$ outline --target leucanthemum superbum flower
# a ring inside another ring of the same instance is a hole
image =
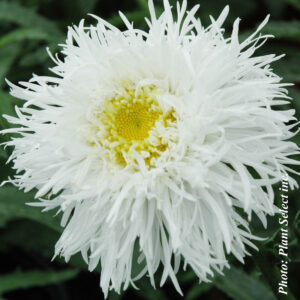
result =
[[[255,56],[254,51],[263,44],[269,36],[258,34],[267,21],[267,17],[256,31],[241,43],[238,37],[239,18],[234,22],[232,34],[225,38],[222,26],[229,10],[226,6],[217,20],[211,19],[211,25],[205,29],[196,17],[197,6],[186,12],[187,1],[177,6],[176,18],[168,2],[164,0],[164,13],[157,17],[151,0],[149,4],[150,20],[146,20],[149,27],[148,32],[137,29],[120,13],[127,29],[122,31],[96,16],[97,26],[86,26],[83,19],[79,25],[68,28],[68,36],[62,51],[63,60],[50,54],[56,66],[51,69],[53,77],[35,76],[28,82],[20,82],[20,87],[9,83],[12,95],[26,101],[22,107],[16,107],[17,117],[5,116],[16,127],[2,132],[20,134],[5,144],[14,147],[10,160],[18,174],[9,181],[25,191],[37,189],[36,198],[41,201],[32,204],[48,210],[57,209],[62,216],[61,224],[65,228],[55,248],[55,255],[61,255],[67,259],[80,251],[91,271],[101,265],[100,285],[106,296],[110,288],[120,292],[146,273],[155,287],[154,273],[162,266],[161,286],[169,277],[180,294],[182,292],[175,275],[181,266],[192,268],[201,281],[208,281],[210,276],[228,266],[226,256],[231,253],[242,262],[248,247],[255,247],[251,240],[256,239],[249,230],[249,222],[254,212],[266,227],[266,215],[273,215],[277,210],[273,203],[274,197],[272,185],[280,181],[283,173],[294,171],[287,165],[296,163],[290,156],[298,152],[297,145],[286,140],[294,135],[295,118],[293,110],[280,110],[280,106],[289,102],[284,83],[280,83],[281,78],[273,73],[269,64],[281,58],[275,55]],[[136,278],[131,274],[134,260],[144,266]],[[290,177],[291,188],[297,187],[296,181]],[[239,213],[243,210],[246,218]]]

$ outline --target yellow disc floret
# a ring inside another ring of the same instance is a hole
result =
[[[117,123],[117,132],[119,136],[129,141],[138,140],[143,140],[149,136],[149,132],[154,125],[160,114],[156,111],[152,111],[149,105],[143,105],[137,101],[136,103],[129,105],[125,107],[120,110],[116,117]]]
[[[137,89],[126,87],[121,90],[113,97],[104,101],[102,105],[101,110],[97,115],[97,120],[100,121],[96,129],[98,138],[97,143],[107,150],[106,154],[109,160],[121,166],[125,166],[129,164],[136,164],[136,153],[144,159],[146,166],[151,167],[155,167],[155,159],[159,157],[168,147],[168,139],[162,136],[158,128],[166,128],[175,125],[174,109],[162,110],[157,100],[160,92],[153,86],[148,85]]]

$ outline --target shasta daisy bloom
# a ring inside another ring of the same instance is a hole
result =
[[[55,255],[61,255],[67,259],[80,251],[91,271],[101,265],[100,285],[106,295],[111,288],[120,293],[121,287],[125,289],[146,273],[155,287],[154,273],[162,266],[161,286],[169,277],[177,290],[181,293],[176,274],[180,267],[191,267],[201,281],[208,281],[214,271],[221,272],[224,267],[229,267],[226,258],[230,252],[242,262],[248,247],[255,247],[251,240],[256,239],[249,230],[249,223],[254,212],[266,227],[266,216],[276,213],[272,185],[280,181],[283,173],[294,171],[288,166],[297,162],[290,157],[298,152],[297,145],[287,140],[294,135],[292,129],[295,125],[294,110],[281,110],[280,105],[288,103],[289,98],[280,77],[273,73],[269,64],[281,58],[274,55],[255,56],[254,51],[263,44],[269,36],[258,33],[267,22],[268,17],[254,33],[241,43],[238,38],[239,18],[234,22],[231,36],[224,37],[223,23],[228,13],[227,6],[217,20],[211,19],[211,25],[204,29],[196,15],[198,5],[186,12],[186,0],[173,11],[168,2],[164,0],[164,13],[157,17],[151,0],[149,4],[150,15],[148,32],[137,29],[120,13],[127,29],[122,31],[96,16],[97,26],[86,26],[83,19],[79,25],[68,28],[68,37],[62,50],[63,60],[50,54],[56,65],[52,69],[53,77],[35,76],[28,82],[20,82],[19,87],[10,83],[12,95],[25,101],[22,107],[16,107],[17,117],[6,116],[7,121],[17,126],[2,133],[19,133],[5,145],[15,147],[10,159],[17,174],[11,182],[25,191],[36,189],[36,202],[31,205],[42,206],[46,210],[57,209],[61,216],[61,224],[65,229],[55,247]],[[132,265],[136,258],[143,267],[137,278],[132,275]],[[297,187],[296,181],[291,177],[289,181],[292,188]]]

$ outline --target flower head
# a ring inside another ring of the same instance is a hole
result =
[[[225,254],[233,253],[240,261],[248,253],[246,246],[255,247],[251,240],[257,238],[250,233],[248,221],[238,212],[240,207],[250,219],[254,212],[266,226],[266,216],[276,213],[272,185],[280,180],[283,172],[294,172],[286,165],[297,163],[288,157],[298,152],[297,145],[286,140],[294,135],[292,129],[295,119],[293,110],[272,109],[288,102],[285,86],[272,71],[269,64],[280,58],[274,55],[254,56],[254,52],[269,36],[257,34],[269,19],[263,22],[256,32],[241,43],[238,38],[239,19],[234,22],[232,34],[225,39],[222,25],[228,13],[228,7],[205,29],[196,17],[197,6],[186,12],[187,1],[178,6],[175,18],[168,1],[164,1],[165,10],[161,16],[156,16],[152,1],[149,5],[151,18],[147,21],[149,28],[147,32],[135,29],[121,13],[128,30],[122,31],[96,16],[97,26],[86,26],[82,20],[78,26],[69,27],[67,40],[62,50],[63,60],[50,54],[56,65],[52,70],[54,77],[35,76],[28,82],[20,82],[21,88],[10,83],[12,96],[25,100],[24,106],[16,109],[17,117],[6,116],[7,120],[18,126],[3,131],[20,133],[6,144],[15,148],[10,158],[18,174],[10,181],[26,191],[37,188],[36,196],[40,201],[33,204],[47,210],[57,208],[62,215],[62,225],[65,229],[55,248],[55,254],[64,256],[67,260],[76,253],[81,252],[91,271],[101,264],[100,285],[106,295],[110,288],[120,292],[121,287],[126,287],[139,277],[147,273],[154,286],[154,275],[160,265],[164,266],[160,285],[169,277],[181,293],[176,274],[181,264],[192,268],[201,281],[209,281],[208,276],[228,265]],[[132,264],[134,259],[145,266],[136,279],[132,274]],[[297,186],[296,181],[290,177],[291,188]],[[138,258],[132,254],[135,250],[139,252]]]

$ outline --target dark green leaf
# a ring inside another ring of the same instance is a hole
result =
[[[145,277],[144,277],[136,283],[136,286],[140,289],[136,290],[135,289],[135,293],[139,295],[142,299],[151,300],[155,299],[156,300],[166,300],[168,299],[163,290],[158,288],[154,289],[151,285],[149,281],[149,278]]]
[[[28,8],[20,6],[20,5],[11,1],[4,1],[0,3],[0,21],[6,21],[18,24],[22,26],[30,27],[34,28],[35,27],[40,29],[52,35],[57,37],[61,37],[61,31],[57,28],[56,24],[45,18],[37,14],[32,10]]]
[[[293,6],[300,11],[300,0],[286,0],[286,2],[287,2]]]
[[[272,250],[261,246],[260,248],[260,252],[253,251],[252,256],[253,262],[255,263],[262,273],[263,277],[262,278],[268,283],[274,294],[278,295],[278,284],[281,280],[281,276],[280,271],[277,265],[278,262],[277,251],[275,255],[274,253],[274,249]],[[287,300],[296,300],[296,298],[295,298],[290,290],[288,290],[288,294]]]
[[[92,13],[95,7],[97,0],[84,0],[86,1],[79,0],[75,0],[77,1],[72,1],[73,4],[76,3],[78,10],[79,11],[81,15],[85,15],[89,13]]]
[[[131,12],[127,12],[123,14],[128,18],[129,22],[140,22],[144,20],[145,16],[145,15],[140,13],[140,11],[135,11]],[[112,17],[107,21],[109,22],[115,26],[120,26],[124,25],[124,23],[122,19],[121,19],[119,15],[116,15]]]
[[[178,274],[180,281],[180,282],[187,283],[185,282],[190,282],[198,279],[197,278],[197,277],[193,270],[189,270]]]
[[[50,59],[45,47],[40,47],[33,51],[29,53],[28,53],[21,58],[19,62],[20,66],[25,67],[31,67],[34,65],[45,65],[48,67],[52,64],[53,64],[51,60]],[[48,46],[51,52],[54,53],[60,50],[56,43],[52,43],[48,45]]]
[[[30,253],[37,253],[49,259],[49,263],[53,257],[54,253],[54,246],[59,238],[59,233],[44,225],[34,222],[23,219],[10,222],[8,227],[0,233],[1,245],[15,246],[20,247]],[[79,253],[71,257],[69,264],[75,267],[87,271],[87,266],[82,257],[80,253]],[[62,264],[62,266],[66,264],[64,260],[60,257],[56,257],[54,261]],[[0,218],[2,218],[1,214]]]
[[[2,229],[0,233],[1,244],[5,244],[9,246],[20,247],[30,253],[37,253],[49,259],[49,262],[54,254],[54,246],[59,237],[59,233],[44,225],[31,221],[24,219],[20,219],[16,220],[10,220],[7,227]],[[1,219],[4,215],[0,215]]]
[[[0,113],[3,114],[14,115],[15,113],[13,105],[14,97],[13,97],[6,92],[0,90]]]
[[[10,219],[10,217],[5,215],[0,214],[0,228],[1,228],[5,227],[7,223]]]
[[[4,80],[8,72],[18,55],[20,50],[20,46],[15,44],[10,44],[0,48],[0,87],[4,85],[5,84],[5,80]]]
[[[0,276],[0,293],[8,292],[19,289],[23,289],[40,286],[43,286],[57,283],[74,278],[78,274],[78,270],[65,270],[63,271],[16,271],[12,273],[5,275]]]
[[[8,156],[6,152],[3,147],[4,146],[0,146],[0,158],[2,158],[7,159],[8,157]]]
[[[295,231],[300,239],[300,210],[299,210],[296,215],[294,219],[294,223],[293,221],[294,225]]]
[[[288,57],[284,58],[277,62],[273,65],[274,67],[275,72],[282,77],[285,82],[290,82],[295,83],[300,81],[300,67],[299,69],[300,62],[300,54],[296,56]]]
[[[205,293],[209,291],[213,286],[213,285],[209,283],[204,283],[204,282],[202,283],[198,283],[194,284],[192,288],[189,291],[186,296],[186,300],[196,300],[200,298],[198,297]]]
[[[3,129],[9,127],[9,123],[4,119],[2,115],[4,114],[11,115],[15,115],[15,112],[13,106],[14,102],[14,98],[7,93],[0,90],[0,125]]]
[[[13,102],[14,98],[12,97],[7,93],[0,90],[0,130],[3,129],[10,127],[10,123],[3,117],[3,114],[11,115],[15,115],[15,113],[13,107]],[[7,160],[8,156],[6,149],[5,151],[4,145],[0,145],[0,158],[5,158],[3,159]],[[8,140],[9,139],[8,135],[0,135],[0,143],[2,143]]]
[[[44,31],[39,28],[20,28],[22,29],[17,29],[7,34],[0,38],[0,47],[2,47],[7,44],[14,42],[19,42],[25,40],[45,40],[49,41],[53,40],[53,36]]]
[[[271,21],[263,28],[262,32],[267,34],[271,34],[275,36],[277,38],[281,38],[289,40],[298,41],[300,41],[300,21],[291,21],[289,22],[285,21]]]
[[[110,291],[108,296],[108,300],[118,300],[122,299],[122,293],[121,295],[116,293],[117,292],[111,291]]]
[[[146,0],[137,0],[137,3],[140,7],[142,11],[143,9],[146,13],[148,10],[148,1]]]
[[[245,19],[255,11],[256,6],[254,1],[244,0],[242,6],[240,0],[231,0],[226,2],[223,0],[215,0],[213,1],[197,1],[193,2],[201,5],[199,12],[201,18],[201,22],[207,27],[211,22],[209,16],[211,15],[214,19],[218,19],[217,18],[224,8],[226,4],[230,4],[230,12],[224,24],[231,27],[234,20],[238,17]]]
[[[266,3],[268,10],[269,13],[271,14],[272,18],[277,18],[282,14],[286,7],[285,4],[285,0],[275,0],[277,1],[271,0],[264,0],[265,4]]]
[[[15,187],[8,186],[0,187],[0,208],[1,214],[11,218],[12,219],[21,218],[25,218],[36,221],[49,227],[59,232],[62,231],[57,218],[54,218],[54,212],[46,212],[42,213],[39,208],[37,208],[26,205],[27,202],[33,202],[34,198],[34,193],[25,193],[19,190]]]
[[[229,296],[236,300],[255,300],[259,299],[270,300],[276,300],[275,296],[270,289],[269,289],[258,280],[252,277],[243,271],[232,266],[231,265],[231,269],[225,271],[223,276],[216,276],[213,282],[218,288],[224,292]]]

